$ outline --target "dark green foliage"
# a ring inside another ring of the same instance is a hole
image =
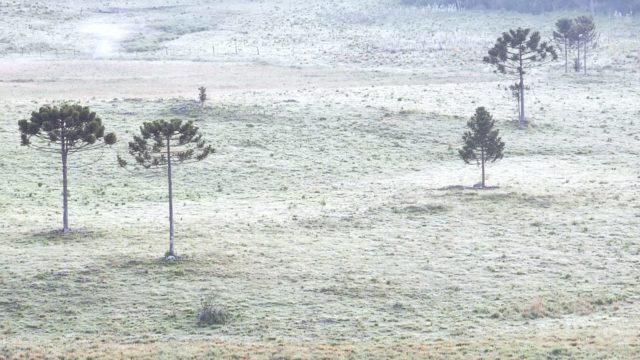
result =
[[[584,73],[587,74],[587,53],[590,48],[595,48],[597,44],[598,34],[596,31],[596,25],[592,16],[583,15],[576,18],[573,22],[569,35],[571,42],[577,49],[578,56],[576,60],[576,71],[579,71],[581,66],[584,70]],[[582,49],[583,59],[580,58],[580,52]],[[583,64],[579,64],[581,60]]]
[[[468,164],[475,162],[482,167],[482,186],[485,187],[485,165],[486,161],[493,162],[503,158],[503,152],[505,144],[501,139],[499,135],[499,130],[494,130],[495,121],[490,113],[483,107],[477,108],[474,116],[468,121],[467,126],[469,130],[465,132],[462,139],[464,144],[463,148],[459,150],[459,154],[463,161]]]
[[[203,160],[214,151],[212,145],[207,145],[201,134],[199,134],[198,127],[194,126],[193,121],[183,122],[179,119],[174,119],[170,121],[158,120],[151,122],[145,122],[140,128],[140,135],[135,135],[133,141],[129,143],[129,152],[134,158],[138,164],[146,168],[161,166],[166,166],[168,162],[168,151],[170,154],[172,163],[184,163]],[[126,165],[126,161],[119,157],[118,161],[121,166]]]
[[[484,62],[488,63],[495,66],[498,72],[505,74],[511,74],[519,76],[520,112],[520,125],[524,127],[525,119],[524,76],[528,69],[548,61],[557,60],[557,55],[556,50],[551,45],[541,41],[541,37],[538,31],[533,32],[529,29],[519,28],[515,30],[511,29],[498,38],[494,46],[488,52],[488,56],[484,57]]]
[[[572,19],[564,18],[556,21],[556,29],[553,33],[553,37],[558,47],[563,51],[565,60],[565,72],[568,72],[568,52],[573,43],[572,40],[572,33],[574,25],[574,21]]]
[[[204,87],[199,87],[199,100],[202,106],[204,106],[204,104],[207,99],[206,88]]]
[[[64,104],[59,107],[47,105],[40,108],[38,112],[33,112],[29,120],[19,120],[19,127],[21,134],[21,145],[28,146],[44,151],[60,153],[66,150],[69,153],[90,150],[106,145],[113,145],[117,139],[114,133],[105,134],[105,129],[100,118],[88,108],[75,104]],[[53,142],[62,146],[50,146]]]
[[[545,42],[541,42],[540,32],[535,32],[531,33],[530,29],[519,28],[515,30],[512,29],[504,33],[502,37],[498,38],[494,47],[489,50],[489,56],[483,58],[485,62],[496,66],[499,72],[504,73],[510,72],[523,73],[526,69],[534,66],[536,62],[540,62],[549,58],[553,60],[557,59],[557,54],[554,48]]]

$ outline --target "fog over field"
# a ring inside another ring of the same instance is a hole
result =
[[[638,1],[570,0],[505,1],[327,0],[249,0],[49,1],[0,2],[0,253],[0,359],[134,358],[313,359],[640,359],[640,26]]]

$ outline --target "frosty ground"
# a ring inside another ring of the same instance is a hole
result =
[[[287,358],[332,357],[380,358],[389,357],[640,357],[640,238],[638,80],[640,23],[632,17],[597,16],[602,35],[590,75],[564,74],[561,61],[530,73],[527,109],[533,126],[522,130],[513,125],[517,106],[504,88],[514,80],[496,74],[480,60],[502,30],[529,25],[549,35],[556,18],[577,14],[456,13],[404,7],[394,1],[223,1],[212,3],[185,0],[142,6],[140,2],[39,2],[1,7],[4,56],[0,60],[0,182],[3,191],[0,197],[0,356],[230,357]],[[20,146],[17,122],[41,105],[60,100],[77,100],[98,112],[109,131],[116,131],[121,139],[114,149],[71,160],[71,225],[77,231],[61,238],[52,232],[60,227],[61,181],[58,160]],[[175,170],[176,246],[183,260],[170,264],[160,260],[168,247],[166,183],[163,172],[133,173],[117,168],[116,154],[126,155],[126,143],[142,121],[175,117],[194,120],[218,151],[205,162]],[[466,122],[479,105],[494,113],[507,146],[504,160],[490,167],[488,183],[499,188],[485,191],[466,189],[479,181],[479,168],[464,165],[456,154]],[[196,317],[202,299],[210,298],[231,316],[226,325],[199,328]],[[198,86],[207,86],[210,99],[202,109],[196,102]]]

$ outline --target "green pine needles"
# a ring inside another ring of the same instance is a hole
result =
[[[199,161],[204,159],[214,151],[212,145],[207,145],[199,131],[198,127],[194,126],[192,121],[184,122],[179,119],[174,119],[169,121],[159,120],[144,123],[140,128],[140,135],[134,136],[133,141],[129,143],[129,153],[135,160],[138,165],[148,168],[168,165],[170,160],[176,163],[185,163]],[[121,165],[124,160],[120,158],[119,161]]]
[[[505,144],[499,135],[499,130],[494,130],[495,121],[490,113],[483,107],[477,108],[474,116],[468,121],[467,126],[469,130],[465,132],[462,139],[464,144],[463,148],[459,150],[459,154],[463,161],[468,164],[475,162],[482,168],[482,179],[481,184],[483,189],[485,186],[485,166],[486,162],[494,162],[503,158],[503,152]]]

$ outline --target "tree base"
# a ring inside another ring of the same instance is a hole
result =
[[[498,186],[486,186],[482,187],[482,186],[477,187],[475,186],[480,184],[477,184],[473,186],[453,185],[444,187],[436,189],[436,190],[447,191],[452,191],[457,190],[461,191],[468,190],[495,190],[501,188]]]

